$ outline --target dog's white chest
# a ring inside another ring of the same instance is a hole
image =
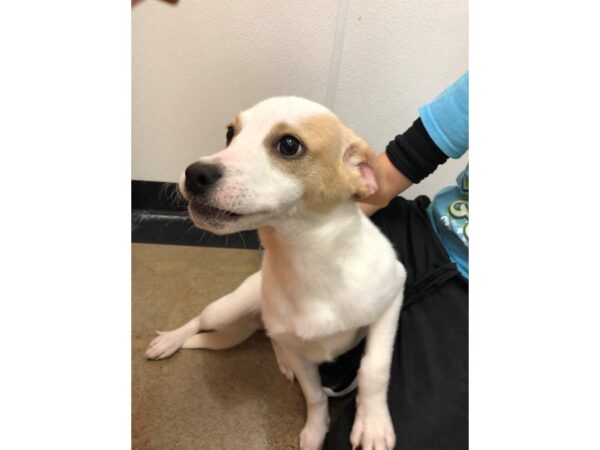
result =
[[[270,335],[291,334],[305,340],[320,339],[367,326],[377,318],[397,296],[402,282],[403,268],[393,259],[390,264],[383,264],[379,267],[362,262],[353,266],[354,273],[347,268],[334,268],[325,276],[303,279],[289,270],[279,270],[270,263],[266,254],[262,269],[261,309],[264,326]]]
[[[308,235],[302,242],[293,236],[288,236],[286,241],[265,233],[260,234],[266,249],[262,262],[261,308],[262,320],[267,334],[274,340],[315,362],[330,360],[349,349],[356,343],[360,333],[377,319],[399,295],[404,278],[404,270],[397,261],[392,247],[369,220],[359,215],[358,224],[346,238],[326,239],[339,228],[320,230],[322,236]]]
[[[359,329],[336,333],[332,335],[317,339],[305,340],[292,333],[284,333],[271,335],[270,337],[281,345],[301,355],[308,360],[317,363],[334,360],[338,356],[344,353],[352,348],[363,338],[365,334],[363,329]]]
[[[284,281],[269,278],[269,270],[265,272],[263,267],[263,284],[261,305],[262,319],[266,331],[270,338],[302,355],[307,359],[314,362],[330,361],[355,346],[365,334],[365,328],[380,312],[378,306],[382,299],[357,296],[353,288],[337,285],[337,289],[321,291],[317,294],[298,293],[302,289],[288,289]]]

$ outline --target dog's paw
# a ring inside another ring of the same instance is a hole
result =
[[[300,450],[320,450],[322,446],[328,428],[326,425],[312,424],[310,425],[307,423],[301,432],[299,437],[300,443]]]
[[[179,333],[175,331],[171,331],[169,332],[156,332],[160,335],[154,338],[150,343],[145,353],[145,357],[148,359],[152,359],[156,360],[168,358],[181,348],[185,338]]]
[[[392,450],[395,445],[395,435],[390,416],[388,411],[377,415],[373,414],[366,416],[360,413],[359,407],[350,436],[350,440],[353,450],[360,446],[362,450],[375,450],[381,449]]]

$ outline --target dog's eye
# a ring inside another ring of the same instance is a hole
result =
[[[294,137],[290,135],[284,135],[279,141],[276,148],[279,153],[283,156],[289,158],[300,156],[303,153],[304,149],[300,142]]]
[[[226,138],[226,145],[228,146],[231,142],[234,136],[234,129],[231,125],[227,127]]]

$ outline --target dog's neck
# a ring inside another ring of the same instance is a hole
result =
[[[360,231],[361,222],[364,218],[355,202],[349,200],[341,203],[324,213],[309,213],[305,212],[291,215],[274,221],[270,224],[259,228],[259,235],[262,243],[266,250],[282,251],[291,256],[318,254],[325,252],[330,255],[352,236],[353,240]]]

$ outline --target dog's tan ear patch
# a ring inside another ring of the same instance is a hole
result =
[[[360,200],[369,199],[379,192],[384,191],[384,180],[383,171],[378,161],[377,155],[368,145],[364,140],[357,138],[345,149],[343,156],[344,165],[353,173],[355,181],[354,200]]]

